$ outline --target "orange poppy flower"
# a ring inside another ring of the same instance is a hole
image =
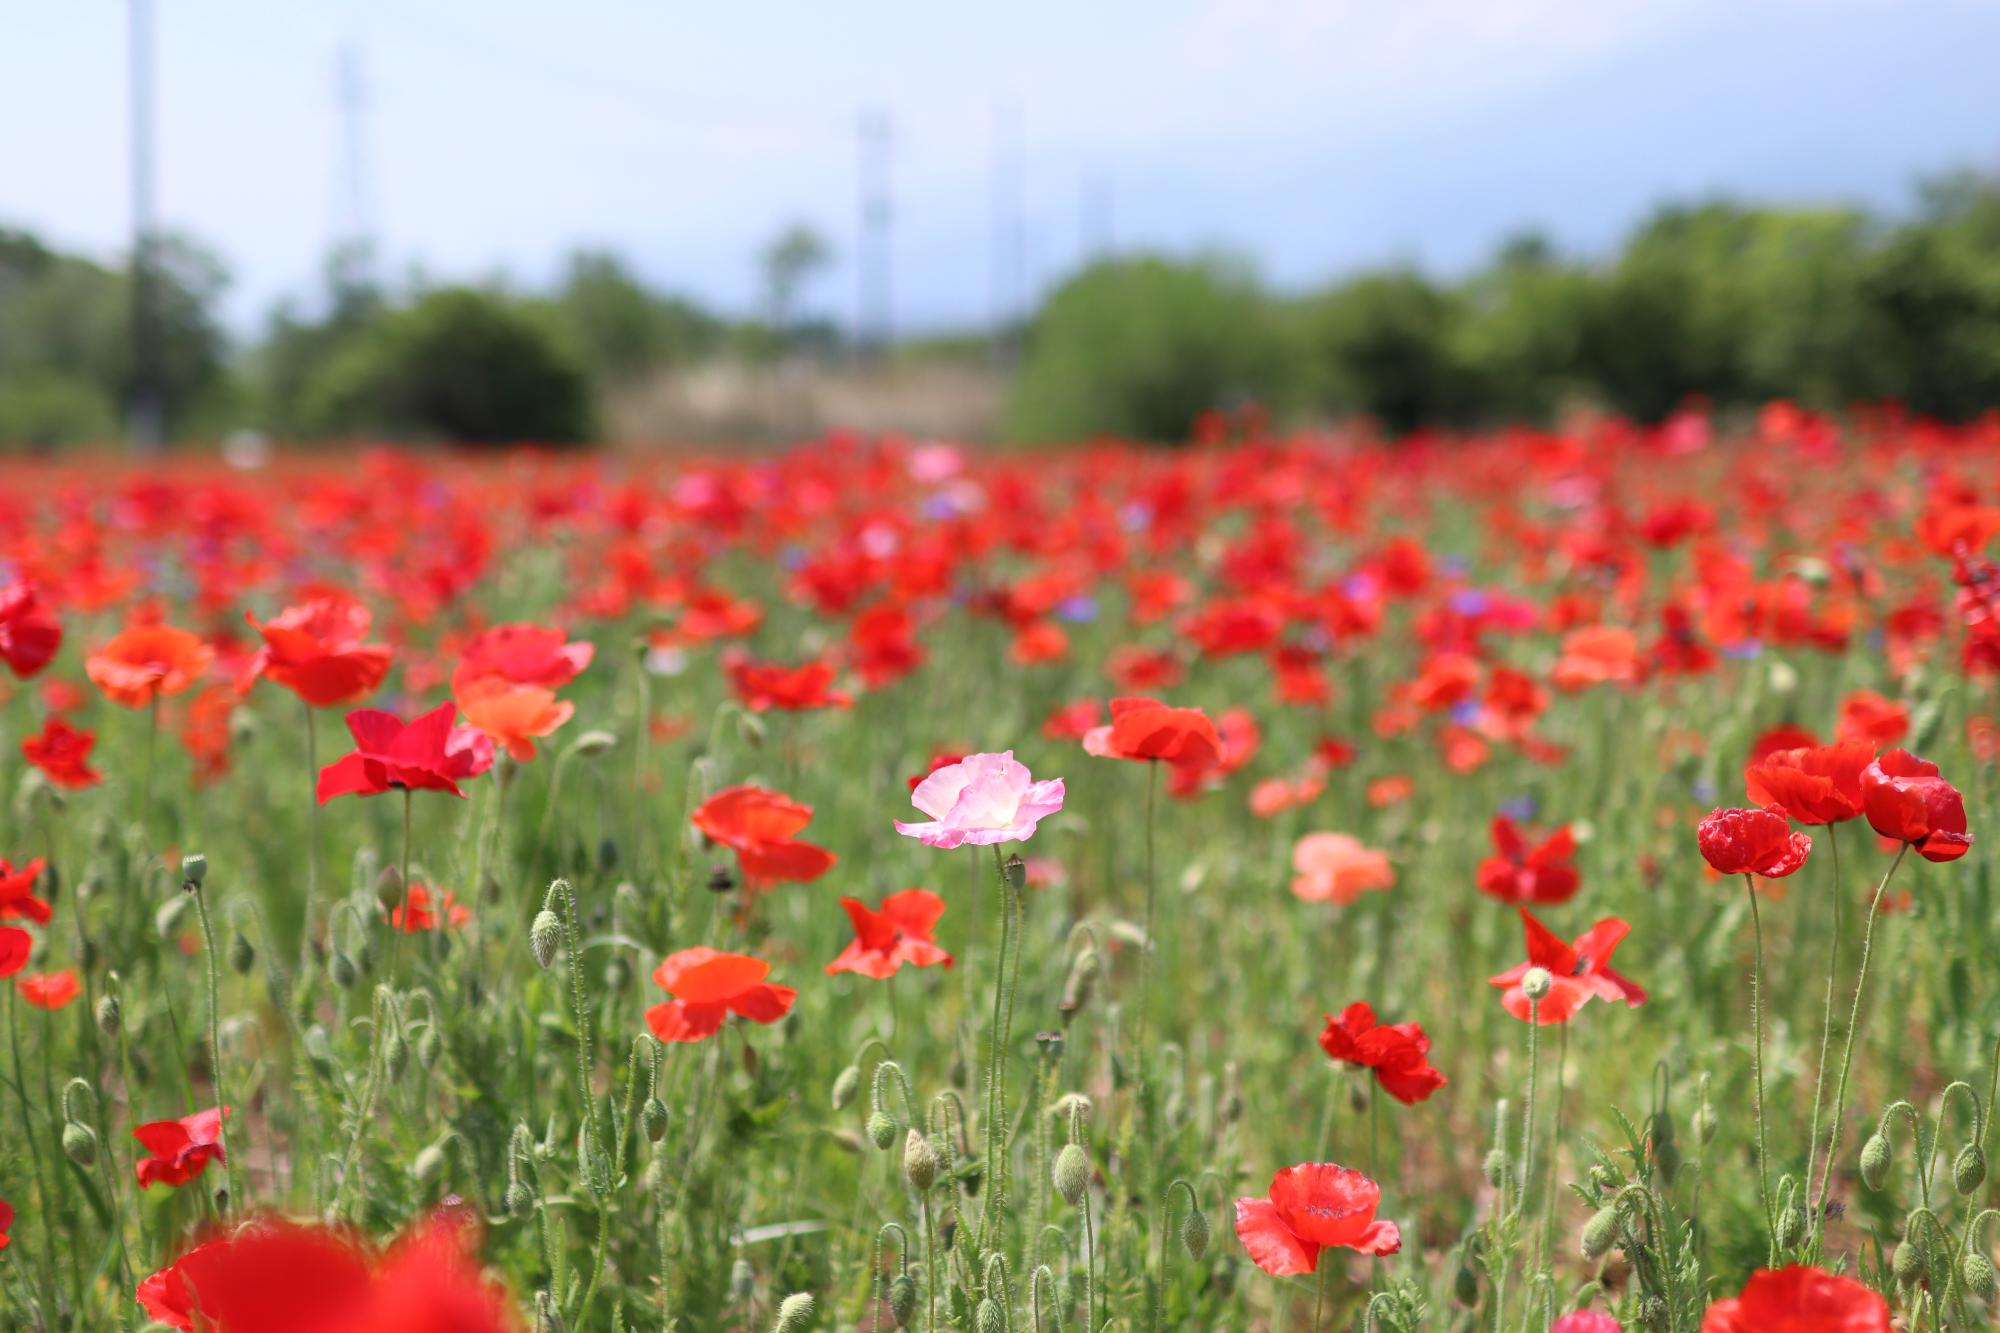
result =
[[[85,660],[87,676],[111,702],[133,709],[149,706],[155,699],[180,693],[193,686],[214,659],[213,650],[194,633],[168,625],[136,625],[125,629]]]

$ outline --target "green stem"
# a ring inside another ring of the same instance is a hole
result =
[[[1146,1047],[1154,957],[1159,945],[1155,935],[1157,887],[1156,858],[1156,810],[1160,762],[1149,761],[1146,809],[1146,893],[1141,962],[1141,980],[1138,1016],[1134,1048],[1135,1070],[1142,1093],[1145,1087]]]
[[[1846,893],[1841,877],[1836,824],[1828,824],[1827,835],[1834,867],[1833,924],[1824,1000],[1822,1038],[1819,1053],[1808,1142],[1809,1154],[1804,1180],[1809,1194],[1817,1158],[1821,1114],[1825,1090],[1825,1080],[1834,1010],[1833,1002],[1839,963],[1842,934],[1842,907]],[[1818,1210],[1809,1210],[1809,1242],[1816,1242],[1823,1235],[1824,1220]]]
[[[1754,954],[1751,987],[1753,1030],[1753,1067],[1755,1083],[1755,1110],[1758,1139],[1759,1174],[1759,1197],[1767,1222],[1768,1267],[1776,1268],[1777,1256],[1776,1227],[1770,1188],[1765,1105],[1765,1082],[1763,1066],[1763,1023],[1761,1001],[1761,977],[1763,966],[1763,942],[1760,911],[1753,876],[1747,873],[1744,877],[1753,924]]]
[[[249,1202],[240,1191],[238,1153],[231,1148],[228,1125],[229,1108],[224,1077],[224,1059],[219,1037],[219,972],[214,934],[204,887],[195,884],[192,888],[203,936],[207,986],[209,1051],[212,1067],[212,1081],[219,1114],[218,1127],[220,1149],[224,1162],[229,1195],[226,1211],[239,1210]]]
[[[1525,1096],[1522,1147],[1523,1163],[1514,1212],[1517,1216],[1525,1210],[1528,1195],[1534,1176],[1534,1132],[1537,1090],[1537,1075],[1539,1051],[1539,1000],[1530,998],[1528,1065]]]
[[[1872,900],[1866,925],[1854,996],[1832,1111],[1832,1121],[1817,1203],[1810,1211],[1817,1212],[1822,1209],[1830,1188],[1830,1178],[1838,1153],[1848,1082],[1872,949],[1872,939],[1882,900],[1889,884],[1908,853],[1909,844],[1905,844],[1898,852],[1877,888]]]

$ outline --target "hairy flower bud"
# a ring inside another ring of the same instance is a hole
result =
[[[359,969],[354,959],[344,951],[336,948],[329,963],[329,974],[336,985],[343,989],[351,989],[359,980]]]
[[[894,1143],[894,1121],[885,1113],[878,1109],[870,1114],[864,1124],[866,1134],[879,1150],[888,1151]]]
[[[400,1079],[407,1067],[409,1055],[408,1043],[401,1033],[392,1030],[383,1042],[383,1058],[385,1067],[392,1079]]]
[[[117,995],[105,994],[98,999],[95,1009],[95,1021],[101,1033],[108,1038],[117,1038],[122,1028],[122,1008]]]
[[[529,937],[531,952],[538,967],[546,969],[552,965],[562,939],[562,925],[553,911],[545,907],[532,920]]]
[[[918,1290],[915,1282],[906,1272],[893,1279],[889,1286],[888,1301],[892,1318],[899,1329],[908,1328],[913,1321],[918,1301]]]
[[[1987,1174],[1987,1162],[1982,1148],[1976,1143],[1968,1143],[1955,1158],[1953,1164],[1953,1179],[1956,1190],[1962,1196],[1968,1196],[1976,1192],[1984,1182]]]
[[[1181,1240],[1184,1248],[1192,1260],[1199,1262],[1204,1256],[1211,1237],[1210,1224],[1205,1212],[1197,1208],[1190,1211],[1184,1219],[1181,1230]]]
[[[437,1028],[433,1026],[426,1028],[420,1037],[417,1046],[417,1056],[420,1066],[426,1070],[433,1070],[443,1055],[443,1039]]]
[[[858,1066],[851,1064],[841,1069],[834,1080],[831,1090],[831,1107],[836,1112],[841,1111],[851,1104],[859,1089],[861,1076]]]
[[[739,1304],[748,1301],[755,1293],[755,1270],[747,1259],[739,1258],[732,1263],[729,1282],[732,1299]]]
[[[643,1130],[649,1142],[657,1144],[664,1139],[670,1125],[670,1112],[665,1103],[655,1096],[649,1096],[642,1105],[641,1122]]]
[[[1585,1225],[1581,1232],[1580,1251],[1586,1260],[1594,1262],[1604,1257],[1610,1250],[1616,1239],[1618,1219],[1615,1206],[1605,1206],[1597,1211]]]
[[[1920,1244],[1913,1239],[1906,1238],[1896,1249],[1892,1258],[1892,1269],[1898,1282],[1905,1285],[1910,1285],[1922,1280],[1926,1266]]]
[[[1966,1254],[1960,1265],[1961,1280],[1967,1288],[1982,1298],[1991,1300],[2000,1289],[1993,1263],[1985,1254],[1974,1251]]]
[[[1454,1298],[1463,1308],[1472,1309],[1478,1305],[1480,1294],[1477,1275],[1470,1265],[1461,1262],[1454,1277]]]
[[[228,961],[231,968],[239,975],[247,975],[255,965],[256,951],[249,939],[239,931],[235,933],[228,948]]]
[[[397,909],[403,901],[405,885],[402,873],[396,864],[384,865],[375,879],[374,892],[378,904],[385,913]]]
[[[439,1144],[433,1143],[426,1146],[418,1152],[412,1163],[412,1175],[419,1183],[427,1186],[433,1184],[442,1176],[446,1163],[445,1149]]]
[[[814,1297],[809,1293],[795,1293],[788,1296],[780,1303],[773,1333],[801,1333],[813,1323],[816,1307]]]
[[[914,1126],[907,1133],[904,1146],[903,1167],[906,1177],[919,1193],[927,1192],[934,1184],[941,1166],[939,1154],[928,1138]]]
[[[1796,1247],[1804,1237],[1807,1226],[1805,1210],[1795,1200],[1779,1210],[1776,1219],[1776,1239],[1780,1249],[1791,1249]]]
[[[503,1193],[503,1205],[510,1216],[517,1218],[523,1217],[534,1208],[534,1193],[523,1181],[516,1179],[509,1182]]]
[[[975,1333],[1003,1333],[1006,1325],[1005,1315],[998,1302],[989,1297],[981,1300],[976,1308],[974,1324]]]
[[[1494,1188],[1500,1188],[1508,1175],[1508,1159],[1503,1149],[1495,1147],[1486,1154],[1483,1165],[1483,1173],[1488,1184]]]
[[[67,1158],[79,1167],[88,1168],[95,1164],[97,1157],[97,1136],[90,1127],[74,1120],[69,1120],[64,1125],[61,1137],[62,1149]]]
[[[1892,1148],[1887,1138],[1878,1132],[1870,1136],[1864,1145],[1860,1155],[1860,1173],[1865,1184],[1872,1190],[1881,1190],[1885,1184],[1892,1161]]]
[[[1074,1207],[1081,1203],[1090,1180],[1092,1169],[1088,1154],[1081,1144],[1072,1142],[1065,1145],[1057,1155],[1052,1172],[1055,1187],[1066,1203]]]

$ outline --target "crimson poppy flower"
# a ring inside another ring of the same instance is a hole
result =
[[[1750,748],[1748,764],[1753,766],[1779,751],[1820,747],[1823,743],[1814,731],[1789,721],[1767,729],[1754,740]]]
[[[1705,1313],[1700,1333],[1890,1333],[1892,1326],[1886,1300],[1857,1280],[1810,1267],[1796,1265],[1777,1270],[1755,1271],[1739,1295],[1714,1302]]]
[[[519,685],[531,685],[553,690],[572,682],[594,659],[594,644],[584,641],[568,642],[565,631],[524,623],[494,625],[478,634],[464,646],[450,682],[455,693],[477,680],[495,678]]]
[[[136,1126],[131,1133],[151,1154],[135,1161],[135,1172],[139,1188],[148,1188],[156,1183],[177,1187],[200,1175],[211,1160],[225,1160],[220,1140],[223,1118],[232,1112],[230,1107],[214,1107],[178,1119],[150,1122]]]
[[[1187,762],[1170,764],[1168,768],[1168,792],[1177,799],[1191,799],[1218,785],[1225,779],[1245,766],[1254,758],[1261,745],[1262,736],[1254,714],[1245,708],[1229,708],[1215,718],[1215,729],[1220,744],[1214,760],[1205,763]]]
[[[1640,987],[1608,966],[1617,946],[1629,932],[1629,924],[1615,916],[1601,919],[1572,943],[1566,943],[1524,908],[1518,908],[1525,930],[1528,960],[1489,980],[1489,984],[1503,991],[1502,1004],[1512,1016],[1528,1022],[1532,1014],[1542,1026],[1564,1023],[1593,998],[1636,1006],[1644,1003],[1648,994]],[[1551,989],[1536,1006],[1531,1005],[1521,981],[1535,967],[1550,973]]]
[[[1274,1175],[1267,1197],[1236,1199],[1236,1231],[1251,1259],[1274,1277],[1315,1272],[1325,1249],[1348,1248],[1367,1255],[1390,1255],[1400,1250],[1400,1232],[1397,1223],[1375,1219],[1380,1199],[1380,1185],[1359,1172],[1333,1163],[1310,1162],[1280,1169]]]
[[[413,933],[436,929],[444,925],[459,927],[471,921],[472,911],[457,901],[451,891],[445,890],[433,897],[435,890],[423,884],[414,883],[409,886],[406,901],[387,909],[387,920],[392,927]]]
[[[810,823],[814,809],[783,794],[748,783],[727,788],[710,797],[691,815],[691,823],[712,840],[735,851],[746,879],[752,882],[811,882],[835,865],[838,857],[825,849],[792,837]]]
[[[168,624],[136,625],[123,630],[86,659],[86,675],[110,701],[128,708],[144,708],[156,699],[181,693],[195,684],[214,659],[213,649],[195,634]]]
[[[53,1011],[62,1009],[75,1000],[82,990],[78,975],[72,970],[66,969],[58,972],[23,975],[15,980],[17,991],[28,1004],[41,1009]]]
[[[375,1253],[348,1232],[268,1218],[197,1246],[138,1285],[135,1298],[150,1318],[187,1333],[199,1326],[220,1333],[418,1333],[516,1333],[520,1326],[505,1289],[481,1272],[474,1257],[476,1227],[442,1211],[415,1227],[383,1253]]]
[[[0,655],[16,678],[27,679],[41,671],[59,650],[62,639],[61,625],[54,613],[40,598],[36,590],[28,584],[17,582],[0,587]]]
[[[1961,858],[1972,844],[1961,793],[1941,777],[1938,766],[1899,748],[1879,756],[1862,771],[1863,811],[1871,827],[1880,835],[1910,844],[1925,859],[1943,863]]]
[[[179,739],[193,762],[193,774],[197,785],[217,780],[228,772],[230,759],[231,719],[239,697],[229,685],[213,684],[199,691],[188,703],[179,730]]]
[[[785,711],[800,711],[827,708],[848,708],[852,702],[851,694],[832,688],[836,672],[832,663],[815,660],[794,667],[781,664],[753,661],[739,656],[726,661],[724,665],[732,688],[740,701],[754,712],[763,712],[774,708]]]
[[[1045,665],[1065,661],[1070,649],[1069,637],[1059,624],[1045,620],[1035,620],[1018,626],[1009,648],[1009,659],[1019,665]]]
[[[907,608],[887,603],[868,608],[854,619],[849,636],[851,661],[869,689],[879,689],[915,671],[925,661],[925,651],[915,636],[915,623]]]
[[[1309,806],[1325,792],[1326,782],[1323,770],[1316,764],[1294,778],[1274,777],[1258,782],[1249,793],[1248,806],[1252,814],[1259,818],[1270,818],[1285,810]]]
[[[1092,729],[1082,740],[1087,754],[1138,761],[1159,761],[1200,769],[1210,767],[1220,758],[1221,740],[1214,723],[1198,708],[1173,707],[1147,698],[1121,698],[1110,701],[1111,723]]]
[[[21,751],[27,762],[44,773],[55,786],[73,790],[88,788],[101,781],[101,774],[88,767],[88,760],[95,741],[94,734],[71,726],[60,717],[48,717],[40,734],[23,737]]]
[[[24,968],[32,953],[33,937],[25,930],[8,926],[0,926],[0,980],[12,976]]]
[[[474,681],[455,691],[455,699],[471,725],[508,751],[511,757],[523,763],[533,759],[537,752],[535,739],[549,736],[573,716],[575,706],[567,700],[557,700],[552,690],[542,686],[514,684],[493,676]]]
[[[0,1199],[0,1250],[4,1250],[10,1243],[9,1232],[13,1223],[15,1215],[13,1208],[5,1199]]]
[[[266,678],[291,691],[310,707],[335,707],[353,703],[374,692],[386,675],[392,658],[388,646],[362,643],[372,620],[368,608],[344,592],[329,590],[287,609],[263,624],[247,611],[244,619],[262,636],[264,643],[250,658],[236,679],[239,692],[247,690],[258,678]]]
[[[850,919],[856,936],[825,969],[827,975],[849,972],[877,979],[887,979],[904,965],[952,967],[954,958],[936,945],[933,937],[936,924],[945,910],[945,903],[937,894],[919,887],[888,895],[873,911],[857,899],[844,897],[840,900]]]
[[[1382,1089],[1407,1106],[1424,1101],[1448,1081],[1426,1058],[1431,1044],[1420,1024],[1379,1025],[1373,1007],[1362,1001],[1347,1006],[1337,1018],[1329,1014],[1318,1042],[1327,1055],[1334,1060],[1372,1070]]]
[[[1893,745],[1908,735],[1910,723],[1907,710],[1900,704],[1874,691],[1858,690],[1845,697],[1841,705],[1836,730],[1836,739],[1862,741],[1874,746]]]
[[[349,712],[344,720],[357,745],[357,751],[320,770],[316,799],[321,804],[345,794],[373,795],[395,790],[438,790],[464,797],[458,781],[484,771],[492,762],[492,741],[482,736],[472,737],[455,728],[456,705],[447,702],[405,725],[392,714],[371,708]]]
[[[1049,739],[1063,740],[1067,739],[1080,740],[1098,726],[1102,707],[1098,700],[1087,698],[1064,704],[1055,709],[1044,722],[1041,731],[1042,736]]]
[[[1716,808],[1700,821],[1697,831],[1698,846],[1706,862],[1721,875],[1756,875],[1771,879],[1789,876],[1804,865],[1813,845],[1808,835],[1792,830],[1784,808],[1774,804],[1759,808]]]
[[[1481,861],[1475,876],[1480,891],[1509,904],[1529,903],[1552,904],[1568,901],[1579,888],[1579,873],[1570,861],[1576,847],[1574,835],[1568,824],[1559,827],[1531,849],[1514,821],[1504,815],[1495,817],[1489,830],[1497,853]]]
[[[775,1023],[789,1012],[797,996],[796,989],[766,982],[771,964],[752,956],[721,952],[705,947],[693,947],[669,955],[653,974],[654,981],[675,998],[647,1009],[645,1017],[651,1031],[661,1042],[696,1042],[717,1033],[731,1013],[761,1024]]]
[[[1779,750],[1768,754],[1746,767],[1745,779],[1748,798],[1759,806],[1780,806],[1790,818],[1807,825],[1827,825],[1855,818],[1862,812],[1861,774],[1874,757],[1874,746],[1867,741],[1847,740],[1828,745]]]
[[[33,894],[34,885],[46,863],[41,857],[30,860],[17,870],[6,860],[0,857],[0,918],[12,916],[24,918],[41,925],[47,925],[52,918],[52,905]]]

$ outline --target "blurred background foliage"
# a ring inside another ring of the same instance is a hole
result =
[[[1785,397],[1822,409],[1893,399],[1920,413],[1960,420],[2000,405],[2000,181],[1965,173],[1925,184],[1908,216],[1887,218],[1848,208],[1772,208],[1723,201],[1660,207],[1607,256],[1573,256],[1533,233],[1512,238],[1479,271],[1447,277],[1404,266],[1359,273],[1307,292],[1275,291],[1230,255],[1126,255],[1089,265],[1056,287],[1024,321],[993,334],[947,330],[871,348],[849,344],[835,325],[798,316],[799,293],[830,264],[828,244],[794,223],[759,251],[768,307],[754,319],[729,318],[648,286],[614,254],[578,252],[546,290],[379,282],[361,254],[332,255],[319,294],[278,307],[255,336],[231,338],[215,313],[226,280],[222,262],[185,237],[159,243],[171,434],[195,438],[247,426],[285,437],[561,441],[700,433],[700,427],[619,408],[664,399],[660,386],[729,368],[740,396],[797,406],[804,375],[894,385],[902,412],[914,378],[949,369],[939,383],[978,408],[925,417],[973,437],[1180,439],[1199,411],[1260,403],[1285,423],[1368,417],[1390,430],[1544,421],[1586,405],[1653,421],[1695,396],[1724,409]],[[54,444],[116,436],[132,378],[126,273],[49,247],[25,232],[0,230],[0,442]],[[796,412],[767,421],[772,434],[813,428],[814,420]],[[735,411],[730,433],[756,436],[761,418]]]

